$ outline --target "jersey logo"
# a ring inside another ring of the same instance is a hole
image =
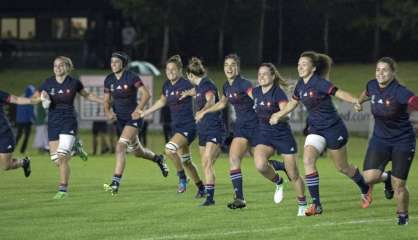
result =
[[[296,151],[295,150],[293,146],[290,150],[292,152]]]
[[[169,95],[169,91],[167,89],[165,92],[165,96],[168,96]]]
[[[68,133],[73,134],[74,134],[74,131],[72,130]]]
[[[389,106],[390,105],[390,101],[388,100],[386,100],[385,103],[386,106]]]
[[[305,97],[308,95],[306,91],[303,95]]]
[[[266,105],[265,104],[264,101],[261,101],[260,104],[262,106]]]
[[[66,92],[68,94],[70,94],[70,89],[67,89]]]
[[[340,141],[342,141],[344,138],[341,136],[339,136],[337,140]]]
[[[175,94],[173,90],[170,94],[170,95],[174,95]]]
[[[271,102],[267,102],[267,106],[270,107],[271,106]]]
[[[379,99],[378,102],[379,104],[383,104],[383,99]]]
[[[199,93],[198,92],[196,96],[199,97],[200,97],[201,94]]]
[[[63,90],[61,88],[58,92],[58,94],[63,94]]]
[[[314,96],[314,92],[313,91],[309,91],[309,96],[312,97]]]
[[[372,95],[371,99],[371,103],[374,104],[375,104],[375,95]]]
[[[216,138],[212,138],[211,141],[216,142],[217,142],[217,139]]]
[[[133,123],[134,126],[138,126],[137,125],[136,121],[135,123]]]
[[[235,96],[233,97],[237,97],[237,93],[232,94]]]
[[[121,90],[122,88],[119,84],[116,88],[116,89]]]
[[[114,85],[112,83],[110,86],[110,91],[113,92],[114,90]]]
[[[12,146],[10,145],[6,148],[8,149],[12,149]]]
[[[51,95],[55,95],[55,90],[56,89],[52,88],[50,93]]]
[[[188,136],[188,132],[183,132],[183,134],[187,137]]]
[[[123,86],[125,90],[128,89],[128,85],[124,84],[126,85]]]
[[[229,94],[229,98],[232,98],[233,97],[231,93]]]

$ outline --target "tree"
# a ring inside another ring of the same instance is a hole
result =
[[[264,33],[264,23],[265,19],[266,5],[267,5],[266,0],[262,0],[261,3],[261,7],[259,25],[259,29],[257,49],[257,57],[258,63],[261,63],[263,58],[263,51]]]
[[[278,15],[278,44],[277,61],[277,65],[279,65],[282,63],[283,49],[283,0],[278,0],[278,11],[277,9]]]

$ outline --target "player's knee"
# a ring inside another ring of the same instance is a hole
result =
[[[171,142],[168,142],[165,146],[165,153],[168,155],[176,154],[179,148],[178,144],[175,143],[170,141]]]
[[[191,156],[188,152],[188,154],[184,154],[180,156],[181,161],[183,165],[187,167],[188,166],[192,165],[192,161]]]
[[[130,143],[130,140],[125,138],[121,138],[123,137],[119,138],[118,142],[117,142],[115,151],[118,153],[126,152],[127,147]]]
[[[71,152],[74,145],[76,139],[75,138],[73,135],[65,134],[60,134],[59,137],[59,142],[57,150],[55,154],[54,158],[56,158],[60,161],[66,160],[67,159],[71,156]],[[52,154],[51,157],[52,159]]]
[[[259,160],[261,159],[256,159],[255,164],[256,169],[260,172],[262,173],[267,171],[268,166],[266,162],[267,161]]]

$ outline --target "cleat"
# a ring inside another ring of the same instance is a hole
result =
[[[198,190],[195,196],[196,199],[200,198],[204,198],[206,195],[205,189],[198,189]]]
[[[25,157],[23,160],[22,169],[23,167],[24,175],[25,177],[29,177],[31,173],[31,164],[30,159],[29,157]]]
[[[81,140],[77,138],[76,139],[76,140],[73,147],[73,155],[78,155],[83,161],[87,161],[88,159],[88,153],[83,149],[83,145]]]
[[[60,199],[64,199],[68,197],[68,193],[67,192],[59,191],[54,195],[53,199],[60,200]]]
[[[187,187],[187,179],[180,179],[179,181],[178,190],[177,188],[177,193],[184,193],[186,191]]]
[[[362,208],[368,208],[372,202],[372,192],[373,190],[372,185],[369,185],[369,189],[367,193],[368,194],[361,194],[361,204]]]
[[[169,169],[165,159],[164,155],[157,155],[157,157],[156,162],[160,169],[163,176],[166,177],[167,177],[169,173]]]
[[[323,210],[322,206],[321,205],[317,205],[313,203],[311,204],[310,205],[310,206],[306,208],[305,212],[305,216],[313,216],[322,214]]]
[[[283,200],[283,184],[276,184],[276,188],[274,196],[274,201],[277,205],[278,204]]]
[[[206,206],[211,206],[215,205],[215,201],[213,200],[206,199],[201,205],[198,205],[203,207]]]
[[[299,205],[298,207],[298,211],[297,216],[306,216],[305,214],[306,210],[308,207],[307,205]]]
[[[387,171],[388,177],[389,178],[387,182],[386,180],[384,183],[385,187],[384,185],[384,192],[385,198],[389,200],[393,198],[394,194],[394,192],[391,181],[391,171]]]
[[[118,192],[119,186],[116,184],[112,182],[111,184],[104,184],[103,186],[105,191],[107,192],[111,192],[112,196],[116,195]]]
[[[246,203],[245,200],[237,198],[236,197],[233,201],[227,204],[227,207],[231,209],[241,209],[246,207]]]
[[[408,215],[402,216],[398,215],[398,220],[397,224],[400,225],[408,225],[409,223],[409,219]]]

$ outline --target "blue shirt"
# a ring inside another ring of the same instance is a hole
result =
[[[120,79],[117,79],[114,73],[110,74],[105,78],[104,85],[104,93],[110,93],[113,100],[112,105],[113,110],[117,116],[118,119],[131,120],[131,115],[134,111],[138,105],[137,100],[137,96],[138,88],[142,87],[143,83],[137,74],[130,71],[124,71]]]
[[[189,124],[194,124],[195,122],[193,115],[193,107],[192,98],[193,97],[189,96],[181,100],[179,100],[183,91],[189,90],[193,88],[192,84],[188,80],[181,78],[175,82],[174,85],[168,80],[164,82],[162,90],[162,94],[164,95],[167,101],[166,103],[169,107],[173,125],[182,124],[186,125]]]
[[[51,103],[48,114],[48,122],[53,122],[58,125],[63,119],[67,118],[71,118],[76,119],[74,104],[74,100],[77,93],[81,92],[84,88],[84,87],[80,80],[74,78],[68,75],[61,84],[57,82],[54,76],[45,80],[41,85],[39,91],[46,91],[50,97]]]
[[[215,84],[209,79],[206,77],[201,80],[201,82],[195,87],[196,91],[196,103],[197,111],[199,111],[207,104],[206,98],[206,94],[210,92],[214,95],[215,99],[215,103],[219,101],[219,97],[217,88]],[[204,118],[198,123],[198,127],[200,132],[205,132],[213,130],[215,131],[223,128],[223,125],[220,111],[216,112],[213,112],[205,114]]]
[[[366,93],[371,99],[371,110],[375,120],[373,135],[383,139],[390,140],[395,143],[403,139],[415,138],[415,134],[412,126],[409,120],[408,105],[409,100],[414,96],[414,93],[409,90],[405,87],[399,84],[398,80],[393,80],[389,85],[384,88],[380,88],[377,80],[376,79],[368,81],[366,88]]]
[[[258,118],[259,126],[260,131],[266,131],[272,134],[277,135],[287,133],[290,128],[289,124],[286,122],[280,122],[274,125],[270,125],[269,121],[270,119],[271,115],[281,110],[279,104],[283,102],[288,102],[287,96],[281,88],[276,86],[272,86],[270,90],[265,93],[262,92],[261,86],[255,88],[252,92],[253,97],[254,101],[254,107],[256,114]]]
[[[252,89],[253,87],[250,81],[241,77],[242,76],[237,76],[232,83],[232,85],[227,82],[223,85],[223,94],[229,101],[234,107],[236,114],[236,125],[243,125],[243,127],[252,128],[257,127],[257,117],[253,108],[254,103],[252,99],[247,95]]]
[[[5,103],[9,103],[10,101],[10,94],[6,92],[0,90],[0,134],[4,134],[5,132],[10,131],[10,124],[6,117],[5,113],[3,109]]]
[[[331,82],[318,76],[315,73],[305,85],[303,79],[299,80],[296,85],[293,96],[294,99],[302,102],[306,108],[308,112],[308,125],[316,130],[323,130],[333,126],[334,125],[339,122],[342,121],[337,112],[332,102],[331,95],[334,95],[337,89]]]

